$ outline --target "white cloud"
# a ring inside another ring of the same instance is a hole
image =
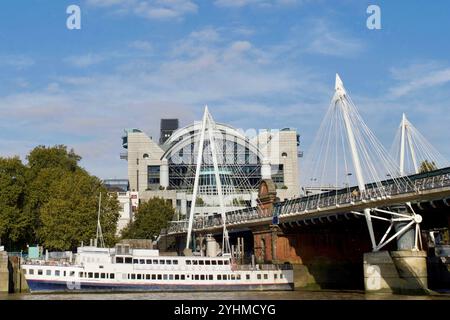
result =
[[[392,68],[391,73],[394,79],[399,81],[399,83],[390,89],[390,94],[394,97],[400,97],[419,91],[443,85],[450,82],[450,66],[442,65],[434,61],[431,61],[423,63],[415,63],[403,68]]]
[[[89,67],[96,64],[103,62],[105,60],[105,56],[104,55],[96,54],[89,53],[89,54],[80,55],[67,57],[64,61],[76,67],[82,68]]]
[[[247,6],[251,6],[253,5],[261,7],[270,7],[278,5],[279,6],[289,6],[297,4],[301,1],[297,0],[217,0],[213,3],[219,7],[234,8],[239,8]]]
[[[349,35],[345,34],[345,32],[337,30],[336,28],[331,28],[325,20],[317,20],[310,29],[310,31],[306,33],[307,45],[306,51],[312,53],[316,53],[324,55],[344,57],[352,56],[362,51],[364,48],[362,41]]]
[[[11,67],[16,69],[19,70],[25,69],[34,65],[35,61],[31,58],[28,56],[22,55],[18,54],[20,55],[4,55],[0,56],[0,67]]]
[[[184,15],[196,13],[198,9],[197,5],[192,0],[87,0],[87,3],[92,6],[106,8],[111,8],[122,13],[132,13],[138,16],[148,19],[155,19],[160,20],[184,17]]]

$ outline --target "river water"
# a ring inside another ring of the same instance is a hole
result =
[[[84,293],[36,294],[23,293],[21,294],[4,294],[0,293],[0,300],[201,300],[301,300],[450,300],[450,292],[446,293],[419,296],[387,294],[368,294],[358,291],[282,291],[272,292],[268,291],[260,292],[165,292],[143,293]]]

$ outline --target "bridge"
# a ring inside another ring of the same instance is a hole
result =
[[[311,275],[317,270],[328,269],[326,273],[349,279],[360,273],[360,261],[364,258],[364,287],[370,291],[408,289],[423,289],[427,287],[427,257],[422,240],[423,236],[420,227],[424,220],[418,209],[423,201],[435,208],[437,202],[450,208],[450,165],[426,140],[403,115],[390,155],[366,125],[342,83],[340,76],[336,75],[335,93],[308,155],[311,162],[310,166],[302,169],[313,184],[306,187],[310,190],[323,190],[323,186],[333,186],[326,191],[277,202],[275,188],[270,178],[261,180],[258,206],[226,212],[223,208],[218,213],[206,216],[194,215],[195,200],[197,195],[195,187],[189,220],[173,221],[167,231],[166,237],[177,239],[179,248],[191,241],[202,250],[202,243],[206,234],[221,235],[229,241],[229,232],[236,235],[230,251],[239,250],[245,234],[257,261],[287,262],[296,264],[299,270],[300,287],[315,277],[315,283],[324,283],[329,280],[319,280],[323,275]],[[220,162],[214,152],[214,121],[206,109],[202,127],[203,137],[208,133],[211,156],[216,172],[216,181],[220,181]],[[439,223],[427,223],[427,227],[450,227],[450,210],[445,209],[445,213]],[[196,171],[200,171],[204,140],[201,140]],[[340,269],[333,267],[342,263],[346,266]],[[317,258],[328,261],[324,266]],[[426,220],[433,220],[428,214]],[[331,227],[319,227],[326,224]],[[346,186],[339,188],[342,183]]]
[[[275,219],[276,224],[290,224],[295,223],[299,226],[312,224],[324,218],[331,221],[339,215],[357,214],[356,211],[381,207],[388,207],[409,202],[417,202],[438,200],[450,198],[450,167],[429,172],[407,176],[405,180],[410,182],[399,188],[390,180],[383,181],[384,192],[388,196],[375,196],[380,193],[375,184],[367,185],[365,192],[360,193],[357,186],[336,191],[306,196],[275,203],[270,213],[259,206],[226,212],[226,223],[228,230],[247,228],[252,226],[273,224]],[[196,217],[193,226],[194,232],[212,233],[221,232],[223,227],[223,223],[220,213],[205,217]],[[167,234],[177,235],[186,234],[188,226],[187,220],[171,224]]]

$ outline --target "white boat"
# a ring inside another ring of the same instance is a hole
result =
[[[254,290],[293,290],[293,272],[289,265],[235,265],[230,257],[172,256],[160,256],[158,250],[144,249],[132,249],[128,246],[119,244],[114,248],[100,248],[92,246],[79,247],[73,263],[62,263],[38,260],[26,262],[22,265],[24,274],[31,292],[96,291],[229,291]]]

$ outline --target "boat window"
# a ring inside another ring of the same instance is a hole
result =
[[[274,274],[274,279],[277,279],[278,278],[278,274]]]
[[[230,264],[229,263],[229,260],[225,260],[224,263],[226,265]]]
[[[213,275],[210,275],[208,276],[209,280],[213,280]]]
[[[239,273],[237,276],[236,274],[236,279],[239,280],[241,280],[241,276]]]
[[[246,274],[246,280],[250,280],[250,274]]]
[[[147,259],[146,262],[146,264],[152,264],[152,260],[151,259]]]
[[[38,275],[43,275],[43,270],[39,269],[38,271]]]
[[[159,264],[164,265],[165,264],[165,260],[159,260]]]
[[[97,279],[99,278],[99,273],[94,273],[94,278]]]
[[[191,260],[186,260],[186,265],[191,265]]]
[[[63,271],[63,276],[66,276],[66,271]]]
[[[204,260],[199,260],[199,265],[204,265]]]
[[[193,265],[197,265],[198,263],[198,261],[197,260],[193,260]]]
[[[27,274],[27,270],[25,269],[23,269],[23,274],[26,275]]]
[[[70,271],[70,275],[71,277],[75,276],[75,271]]]
[[[134,280],[136,279],[136,275],[135,274],[131,274],[131,279]]]
[[[124,262],[124,258],[122,257],[116,257],[116,263],[123,263]]]
[[[140,259],[139,262],[141,264],[145,264],[145,260],[144,259]]]
[[[163,280],[167,280],[168,279],[168,275],[166,274],[163,275]]]
[[[221,260],[217,261],[218,263],[218,265],[223,265],[223,261]]]
[[[46,270],[46,275],[49,276],[51,275],[51,270]]]
[[[194,280],[199,280],[199,275],[195,275],[194,278]]]
[[[122,279],[126,279],[129,278],[129,275],[125,274],[122,274]]]
[[[185,275],[183,273],[181,276],[181,280],[185,280]]]
[[[176,274],[175,276],[175,280],[179,280],[179,274]]]
[[[130,257],[125,257],[125,263],[127,264],[131,264],[132,262],[132,258]]]
[[[200,275],[200,280],[205,280],[205,275]]]
[[[284,274],[280,273],[280,279],[283,279],[283,275]]]
[[[146,275],[146,280],[150,280],[150,274],[146,274],[145,277]]]
[[[142,275],[141,274],[137,274],[137,279],[140,280],[142,279]]]
[[[83,278],[83,272],[79,272],[79,277],[82,278]]]
[[[221,280],[221,275],[219,275],[221,274],[217,275],[217,280]]]
[[[171,265],[172,261],[170,260],[166,260],[166,263],[167,265]]]
[[[91,272],[89,272],[88,275],[89,278],[93,278],[93,273]]]
[[[207,260],[205,261],[205,265],[210,265],[211,263],[211,261]]]
[[[153,262],[153,264],[158,264],[158,260],[154,259]]]
[[[261,278],[261,274],[257,274],[257,279],[260,280]]]
[[[224,275],[222,276],[223,280],[228,280],[228,276],[226,275]]]
[[[173,274],[170,274],[169,276],[169,280],[173,280]]]
[[[151,276],[152,280],[156,280],[156,274],[152,274]]]
[[[109,278],[112,279],[116,278],[115,277],[115,274],[114,273],[110,273],[110,274]]]
[[[268,274],[264,274],[264,279],[267,280],[268,278]]]
[[[212,260],[214,261],[211,261],[212,265],[217,265],[217,261],[216,260]]]
[[[133,264],[138,264],[139,263],[138,259],[133,259]]]
[[[30,275],[33,275],[34,273],[34,269],[30,269],[29,272]]]
[[[231,280],[235,280],[235,275],[233,273],[231,276]]]
[[[101,273],[101,278],[104,279],[106,278],[106,274],[105,273]]]
[[[173,260],[173,264],[176,265],[178,265],[178,260]]]
[[[158,280],[162,280],[162,275],[160,274],[158,274],[157,277]]]
[[[55,276],[60,276],[60,270],[55,270]]]

